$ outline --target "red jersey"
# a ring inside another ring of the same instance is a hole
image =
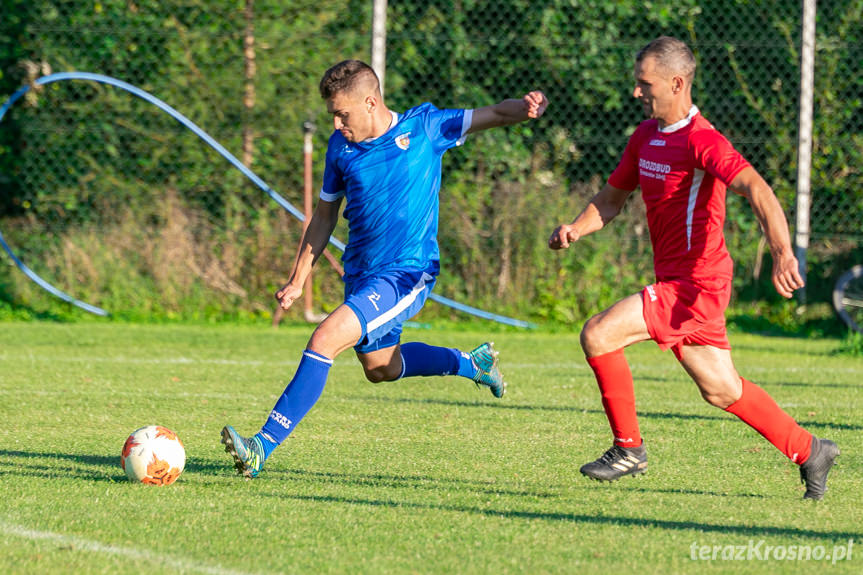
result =
[[[649,231],[654,252],[654,268],[657,279],[663,281],[678,279],[700,280],[705,279],[732,279],[733,263],[725,244],[723,231],[726,209],[725,205],[726,187],[750,163],[692,106],[688,117],[661,130],[656,119],[641,123],[629,140],[620,162],[607,181],[614,188],[631,191],[640,186],[646,207]]]

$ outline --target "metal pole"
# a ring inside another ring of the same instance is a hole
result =
[[[816,34],[816,0],[802,0],[802,29],[801,74],[797,181],[795,243],[795,254],[799,263],[800,274],[806,281],[806,256],[810,238],[811,172],[812,139],[813,121],[814,65]],[[799,305],[806,305],[806,287],[797,291]]]
[[[243,122],[243,142],[242,146],[243,156],[243,164],[250,168],[253,162],[254,150],[253,111],[256,103],[256,90],[255,86],[256,70],[254,0],[246,0],[244,13],[246,24],[244,38],[244,91],[243,104],[245,115]]]
[[[380,80],[381,94],[384,95],[384,85],[386,66],[386,26],[387,0],[374,0],[373,11],[372,34],[371,59],[371,65]]]
[[[303,122],[304,142],[304,210],[305,220],[303,226],[303,234],[304,234],[312,217],[313,205],[312,191],[313,183],[312,161],[313,141],[313,137],[316,127],[314,123],[310,121]],[[304,283],[304,318],[309,322],[314,322],[316,317],[312,309],[313,303],[313,294],[312,275],[310,272]]]

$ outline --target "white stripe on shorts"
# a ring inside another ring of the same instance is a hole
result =
[[[414,303],[420,293],[424,290],[426,285],[434,277],[424,272],[419,282],[414,286],[409,294],[397,302],[396,305],[371,321],[367,323],[366,331],[368,334],[394,318]]]

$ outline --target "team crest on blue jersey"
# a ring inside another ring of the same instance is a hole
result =
[[[395,138],[395,142],[398,147],[403,150],[408,150],[410,143],[410,132],[400,135]]]

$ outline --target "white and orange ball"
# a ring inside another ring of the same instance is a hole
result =
[[[121,465],[130,481],[153,485],[169,485],[173,483],[185,468],[185,450],[183,444],[174,432],[164,427],[152,425],[140,428],[133,432],[127,439],[123,447],[121,458]]]

